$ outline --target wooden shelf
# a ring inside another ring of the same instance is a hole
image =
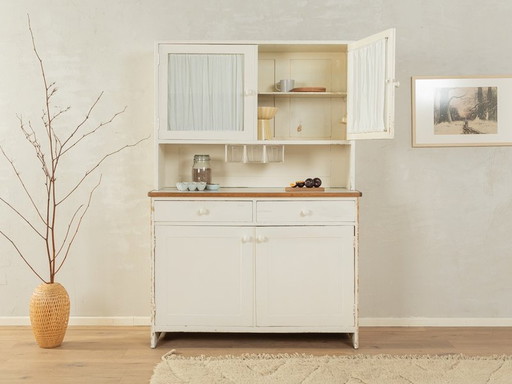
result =
[[[289,97],[305,97],[326,98],[346,98],[347,94],[346,92],[259,92],[258,95],[261,96]]]
[[[254,143],[256,144],[279,145],[348,145],[352,143],[347,140],[339,140],[317,139],[319,140],[311,139],[306,140],[304,139],[296,139],[298,140],[290,139],[275,139],[271,140],[261,140]]]

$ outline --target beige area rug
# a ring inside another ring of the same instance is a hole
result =
[[[173,384],[177,383],[204,384],[236,383],[251,384],[283,383],[290,384],[309,384],[313,383],[324,384],[336,383],[351,384],[488,384],[512,384],[512,356],[472,357],[457,355],[425,356],[358,355],[350,356],[269,355],[252,355],[209,357],[205,356],[195,357],[183,357],[175,354],[171,350],[156,367],[150,384]]]

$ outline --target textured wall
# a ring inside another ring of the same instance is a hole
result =
[[[494,0],[483,4],[479,1],[355,0],[166,1],[162,0],[69,1],[3,0],[0,4],[0,139],[31,180],[36,177],[29,171],[33,156],[19,134],[16,113],[38,123],[42,103],[42,88],[27,29],[26,12],[31,14],[33,27],[50,79],[58,82],[60,106],[72,105],[68,123],[79,119],[100,91],[106,92],[95,116],[100,122],[127,104],[128,108],[111,129],[77,150],[72,167],[86,167],[92,160],[117,144],[130,142],[153,132],[153,42],[167,40],[355,40],[394,26],[397,30],[397,77],[401,84],[396,97],[396,138],[392,141],[361,142],[357,149],[357,186],[364,194],[361,205],[361,316],[368,318],[512,318],[512,290],[510,244],[512,213],[512,148],[467,148],[411,149],[410,76],[418,75],[504,74],[511,70],[512,52],[510,40],[512,3]],[[129,150],[102,166],[103,181],[74,252],[59,279],[70,289],[73,316],[130,317],[149,315],[149,257],[150,241],[147,191],[152,187],[153,147],[150,139],[135,149]],[[0,242],[0,317],[27,316],[27,300],[37,281],[4,240]],[[23,204],[23,197],[14,187],[8,165],[0,161],[0,194]],[[0,208],[0,226],[25,234],[7,215],[5,208]],[[41,260],[37,239],[23,242],[31,255]]]
[[[382,18],[397,28],[397,75],[402,85],[396,95],[396,139],[390,142],[366,142],[358,145],[358,187],[365,193],[362,201],[361,268],[361,294],[362,316],[404,318],[508,318],[512,318],[511,242],[512,218],[512,147],[419,148],[411,149],[410,76],[490,75],[511,74],[512,44],[503,37],[511,34],[512,26],[507,20],[512,11],[512,4],[494,0],[483,7],[476,1],[465,2],[459,1],[387,1]]]

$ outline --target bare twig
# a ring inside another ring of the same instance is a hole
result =
[[[34,273],[42,282],[46,282],[36,271],[27,260],[21,252],[20,250],[11,238],[2,231],[0,229],[0,234],[8,240],[12,245],[23,260]]]
[[[127,107],[124,108],[124,109],[114,114],[110,119],[106,121],[101,123],[93,129],[85,133],[73,143],[68,146],[65,150],[61,152],[61,155],[64,155],[66,153],[85,138],[90,135],[95,133],[101,128],[113,122],[114,119],[119,115],[125,112]],[[63,146],[67,144],[67,140],[63,145]]]
[[[44,224],[47,225],[47,221],[45,221],[35,202],[27,188],[19,172],[14,164],[14,162],[8,157],[3,148],[3,147],[0,146],[0,150],[5,158],[10,163],[12,168],[22,187],[29,199],[38,215]]]
[[[29,125],[29,130],[26,129],[21,116],[18,116],[18,121],[19,119],[21,129],[25,135],[25,137],[34,148],[37,157],[41,163],[43,172],[48,179],[50,177],[48,168],[46,164],[45,157],[40,144],[38,141],[36,134],[30,122],[29,121],[28,127]]]
[[[49,121],[50,111],[50,100],[56,91],[55,82],[48,84],[45,73],[43,62],[37,50],[34,36],[33,31],[31,27],[30,17],[31,16],[27,15],[28,21],[28,27],[31,37],[32,44],[33,50],[39,62],[40,69],[45,89],[45,112]],[[51,134],[50,129],[50,123],[47,127],[48,131],[48,137]]]
[[[68,227],[65,235],[61,243],[60,248],[56,251],[55,256],[56,260],[60,254],[65,245],[66,245],[68,237],[72,227],[74,221],[78,213],[81,209],[82,209],[83,205],[82,203],[75,211],[68,224]]]
[[[88,120],[93,110],[101,98],[103,94],[103,92],[101,92],[92,105],[89,109],[84,118],[64,141],[62,144],[62,147],[65,147],[66,145],[74,136],[80,129]]]
[[[59,272],[68,256],[69,252],[77,234],[80,228],[82,221],[90,206],[90,205],[94,193],[101,183],[102,177],[101,174],[98,182],[95,187],[91,190],[87,204],[78,222],[73,235],[71,239],[68,244],[64,257],[61,262],[59,266],[55,271],[55,274]]]
[[[72,108],[68,106],[68,107],[65,108],[60,110],[52,116],[50,117],[52,118],[49,119],[51,123],[52,122],[61,115],[67,112]]]
[[[145,140],[149,138],[147,137],[139,140],[135,143],[126,145],[116,150],[105,155],[98,161],[94,167],[85,172],[84,176],[80,180],[66,195],[55,204],[59,205],[66,200],[69,196],[73,194],[89,175],[93,172],[108,158],[113,155],[118,153],[127,148],[133,147]]]
[[[1,201],[6,205],[13,211],[24,221],[33,229],[36,234],[40,236],[43,240],[46,240],[46,238],[41,234],[37,228],[35,228],[33,224],[22,214],[13,206],[7,201],[1,197],[0,196],[0,201]]]

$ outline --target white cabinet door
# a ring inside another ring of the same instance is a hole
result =
[[[157,327],[170,326],[253,326],[253,294],[254,290],[253,269],[253,255],[252,228],[220,227],[183,227],[156,225],[155,230],[155,304],[156,308],[155,323]]]
[[[395,80],[395,29],[390,29],[348,45],[348,63],[347,136],[348,140],[357,139],[393,138],[394,132],[394,100],[395,88],[398,84]]]
[[[256,326],[310,326],[314,327],[329,326],[355,326],[354,303],[355,290],[354,271],[354,226],[313,226],[309,227],[259,227],[256,232]]]
[[[224,141],[251,140],[256,139],[257,101],[257,45],[231,45],[165,44],[157,45],[157,98],[158,102],[157,115],[158,134],[160,139],[193,140],[220,140]]]

